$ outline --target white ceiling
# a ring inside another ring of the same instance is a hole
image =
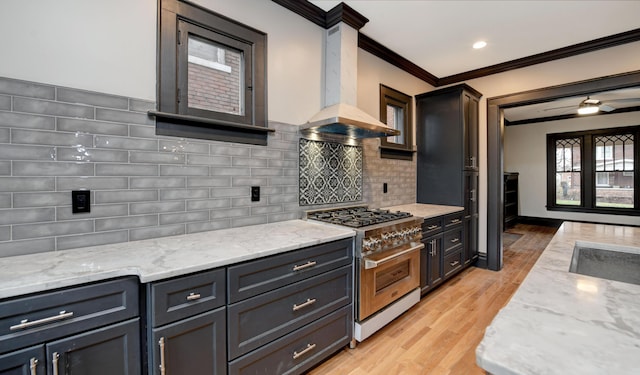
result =
[[[439,78],[461,73],[509,61],[640,28],[640,0],[614,1],[565,1],[547,0],[527,1],[521,0],[483,1],[387,0],[343,0],[348,5],[370,21],[359,31]],[[509,121],[516,121],[566,115],[576,112],[578,104],[587,97],[571,97],[549,102],[506,109],[505,118]],[[603,93],[594,93],[591,97],[615,108],[640,106],[640,89],[627,89]],[[332,0],[309,0],[327,12],[342,1]],[[484,49],[474,50],[471,45],[478,40],[485,40],[488,44]]]
[[[370,20],[359,32],[366,35],[431,73],[440,78],[501,63],[635,29],[640,28],[640,1],[541,1],[505,1],[438,1],[416,0],[344,0],[346,4]],[[342,2],[331,0],[311,0],[310,2],[326,11]],[[489,43],[484,49],[475,50],[471,47],[474,42],[481,39]]]

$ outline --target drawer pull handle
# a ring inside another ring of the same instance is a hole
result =
[[[66,319],[73,316],[73,312],[67,312],[63,310],[57,315],[37,320],[33,321],[28,321],[28,319],[21,320],[20,324],[14,325],[10,327],[10,330],[14,330],[30,328],[37,325],[44,324]]]
[[[449,241],[452,243],[456,243],[460,241],[460,239],[458,238],[454,238]]]
[[[30,361],[30,375],[36,375],[38,360],[35,358],[31,358]]]
[[[440,226],[436,225],[431,225],[427,227],[428,230],[432,230],[437,228]]]
[[[165,338],[161,337],[158,343],[159,344],[160,352],[160,363],[159,367],[160,373],[161,375],[165,375]]]
[[[56,352],[54,352],[52,356],[52,363],[53,375],[59,375],[58,368],[59,354]]]
[[[185,298],[189,301],[192,301],[197,300],[201,298],[201,296],[198,292],[198,294],[192,292]]]
[[[457,218],[453,219],[449,222],[452,224],[456,224],[461,222],[461,220]]]
[[[450,266],[453,267],[454,267],[460,264],[461,263],[457,260],[453,262],[450,262]]]
[[[302,265],[294,265],[293,270],[294,271],[298,271],[311,267],[315,266],[318,263],[315,261],[308,261],[308,262]]]
[[[307,301],[299,305],[295,304],[293,306],[293,311],[296,311],[308,306],[312,305],[312,304],[316,303],[316,299],[315,298],[313,299],[308,298]]]
[[[294,351],[293,355],[293,359],[297,359],[302,356],[306,354],[312,350],[316,347],[316,344],[308,344],[306,348],[300,352]]]

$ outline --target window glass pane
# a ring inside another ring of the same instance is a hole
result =
[[[404,135],[404,110],[400,107],[387,104],[387,126],[400,131],[400,135],[396,136],[387,137],[388,142],[392,143],[405,144]]]
[[[556,172],[562,172],[581,171],[581,155],[580,151],[581,143],[579,138],[574,138],[570,139],[561,139],[556,141]]]
[[[580,172],[558,172],[556,175],[556,196],[555,203],[558,205],[568,205],[579,206],[581,203],[581,188],[580,183],[581,179]]]
[[[243,52],[230,48],[193,35],[189,35],[188,44],[188,107],[237,115],[244,115],[244,98],[242,94],[244,71]]]
[[[633,153],[634,139],[633,134],[623,134],[621,135],[598,136],[594,137],[595,152],[596,174],[595,178],[596,184],[596,207],[625,208],[634,208],[634,158]]]

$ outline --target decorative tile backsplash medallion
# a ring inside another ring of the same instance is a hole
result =
[[[301,206],[308,205],[362,201],[363,173],[363,152],[361,146],[351,146],[338,143],[314,141],[300,138],[299,179],[299,201]]]

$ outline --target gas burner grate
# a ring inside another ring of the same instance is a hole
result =
[[[326,211],[313,212],[307,213],[307,218],[346,226],[356,228],[398,220],[413,216],[409,213],[405,212],[392,212],[388,210],[378,209],[369,209],[365,207],[354,207],[352,208],[344,208]]]

